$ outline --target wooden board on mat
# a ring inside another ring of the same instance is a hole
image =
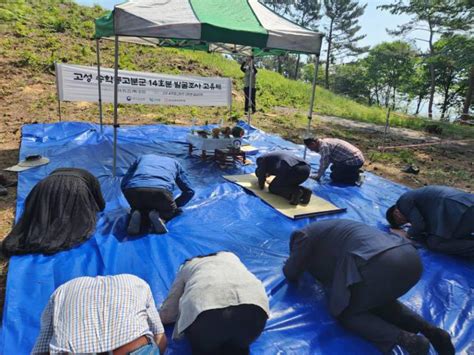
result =
[[[289,204],[288,200],[280,196],[273,194],[268,191],[268,185],[266,185],[264,190],[259,190],[257,177],[253,174],[247,174],[243,175],[232,175],[222,176],[226,179],[237,184],[250,191],[281,213],[289,218],[296,219],[316,216],[326,214],[338,213],[346,210],[342,208],[339,208],[331,203],[313,194],[310,203],[307,205],[298,205],[296,206]]]

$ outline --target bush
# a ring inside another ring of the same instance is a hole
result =
[[[13,21],[17,19],[17,16],[11,11],[6,9],[0,8],[0,22],[9,22]]]
[[[25,67],[30,66],[34,68],[38,68],[41,64],[41,58],[37,55],[28,50],[24,50],[26,51],[21,52],[19,61],[17,61],[17,66],[21,67]]]
[[[30,29],[22,23],[18,21],[15,24],[13,27],[14,35],[17,37],[27,37],[30,33]]]
[[[71,28],[71,25],[66,18],[54,16],[55,15],[48,15],[50,16],[46,16],[40,20],[40,27],[52,31],[52,32],[63,33],[67,30]]]

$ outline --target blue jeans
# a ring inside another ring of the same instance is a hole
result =
[[[160,355],[160,351],[157,345],[153,343],[149,343],[149,344],[143,346],[129,353],[129,355]]]

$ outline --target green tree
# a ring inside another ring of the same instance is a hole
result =
[[[407,14],[412,16],[412,19],[407,23],[398,27],[397,29],[388,32],[395,35],[405,35],[415,31],[424,31],[428,33],[428,39],[423,39],[428,43],[429,49],[429,57],[432,58],[437,54],[434,45],[435,35],[448,31],[457,30],[465,30],[472,27],[472,23],[466,22],[466,20],[472,19],[472,9],[469,8],[469,1],[465,0],[398,0],[393,4],[378,6],[377,8],[388,11],[393,14]],[[431,60],[429,65],[430,77],[430,85],[428,114],[431,119],[433,115],[433,108],[436,85],[434,66]]]
[[[425,100],[429,93],[430,86],[429,71],[428,65],[423,58],[416,58],[415,63],[413,75],[409,77],[407,81],[400,87],[400,91],[407,95],[407,98],[409,102],[416,100],[416,107],[414,115],[418,115],[420,111],[423,100]]]
[[[360,102],[372,105],[372,97],[370,88],[367,68],[362,61],[357,61],[359,62],[348,63],[335,66],[333,78],[333,88],[334,92],[348,96]]]
[[[327,28],[327,34],[326,38],[327,44],[327,53],[325,71],[325,87],[329,88],[329,67],[336,55],[356,55],[367,51],[369,47],[358,47],[356,43],[367,36],[357,34],[362,27],[358,24],[359,18],[364,12],[367,5],[359,6],[357,1],[351,0],[324,0],[325,14],[329,19],[329,24]]]
[[[266,5],[272,9],[272,10],[281,14],[287,13],[289,10],[290,5],[293,3],[293,0],[263,0],[262,3]]]
[[[302,67],[301,74],[301,79],[306,82],[311,83],[312,83],[314,75],[314,71],[315,65],[313,60],[312,62],[310,58],[308,58],[307,64],[306,64]],[[318,69],[317,82],[322,82],[324,79],[324,70],[320,65]]]
[[[387,108],[391,105],[394,110],[396,103],[397,91],[409,81],[414,71],[414,67],[415,53],[412,47],[407,42],[399,41],[394,42],[384,42],[372,48],[364,62],[367,67],[367,71],[372,90],[376,90],[377,102],[382,102]]]
[[[470,73],[474,60],[474,38],[455,34],[441,37],[434,45],[437,55],[431,59],[433,65],[435,70],[437,88],[439,93],[443,99],[439,106],[441,110],[441,119],[445,118],[447,110],[452,107],[460,108],[467,95],[469,85]]]

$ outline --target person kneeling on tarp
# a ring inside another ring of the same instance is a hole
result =
[[[304,143],[308,149],[319,153],[321,157],[319,169],[316,175],[310,177],[318,181],[319,181],[331,163],[331,172],[330,176],[333,182],[353,185],[359,180],[360,174],[360,169],[364,163],[364,157],[362,153],[358,148],[343,140],[334,138],[328,138],[320,139],[309,138],[304,139]]]
[[[474,195],[454,188],[443,186],[428,186],[403,193],[394,206],[387,210],[386,217],[391,226],[397,229],[392,231],[400,235],[414,239],[418,241],[425,242],[430,249],[448,254],[474,258]],[[412,224],[407,232],[398,228],[408,223]]]
[[[306,161],[291,154],[281,151],[277,151],[262,155],[257,160],[257,167],[255,173],[258,179],[260,189],[264,188],[267,177],[274,175],[275,176],[269,185],[269,191],[274,194],[281,196],[289,200],[290,204],[295,205],[300,204],[307,204],[310,202],[312,191],[300,185],[309,177],[311,169],[310,165]]]
[[[414,286],[420,279],[422,272],[421,260],[415,247],[406,239],[399,236],[385,233],[377,229],[355,221],[341,219],[316,222],[292,233],[290,243],[290,256],[282,269],[288,281],[296,281],[306,270],[329,290],[329,309],[331,314],[337,318],[344,327],[372,342],[384,353],[389,353],[394,346],[398,345],[411,354],[428,354],[430,341],[439,354],[455,354],[449,333],[430,324],[420,316],[397,300]]]
[[[167,341],[163,326],[156,308],[149,284],[134,275],[123,274],[114,276],[80,277],[72,280],[59,287],[52,295],[41,317],[41,328],[39,336],[31,354],[67,353],[94,354],[104,353],[117,355],[134,354],[143,354],[158,355],[166,350]]]
[[[181,207],[185,205],[194,196],[194,192],[182,167],[176,160],[168,157],[149,154],[140,156],[130,167],[124,177],[121,184],[122,190],[131,207],[132,211],[127,231],[131,235],[136,235],[140,233],[141,226],[147,224],[146,220],[142,224],[142,214],[148,216],[152,224],[155,233],[161,234],[168,232],[164,222],[170,220],[182,212]],[[176,185],[182,192],[180,196],[174,199],[173,194]]]
[[[36,184],[26,198],[22,215],[2,244],[2,250],[6,255],[33,253],[41,253],[50,254],[69,249],[78,245],[89,239],[95,229],[97,212],[104,210],[105,204],[97,178],[85,170],[74,168],[61,168],[55,170],[47,177]]]
[[[262,333],[269,315],[269,302],[264,288],[260,280],[247,270],[235,254],[228,252],[220,252],[216,254],[195,257],[185,262],[181,267],[171,288],[168,296],[162,305],[159,312],[164,324],[176,322],[173,334],[173,339],[178,339],[185,335],[189,339],[193,354],[249,354],[249,346]]]

